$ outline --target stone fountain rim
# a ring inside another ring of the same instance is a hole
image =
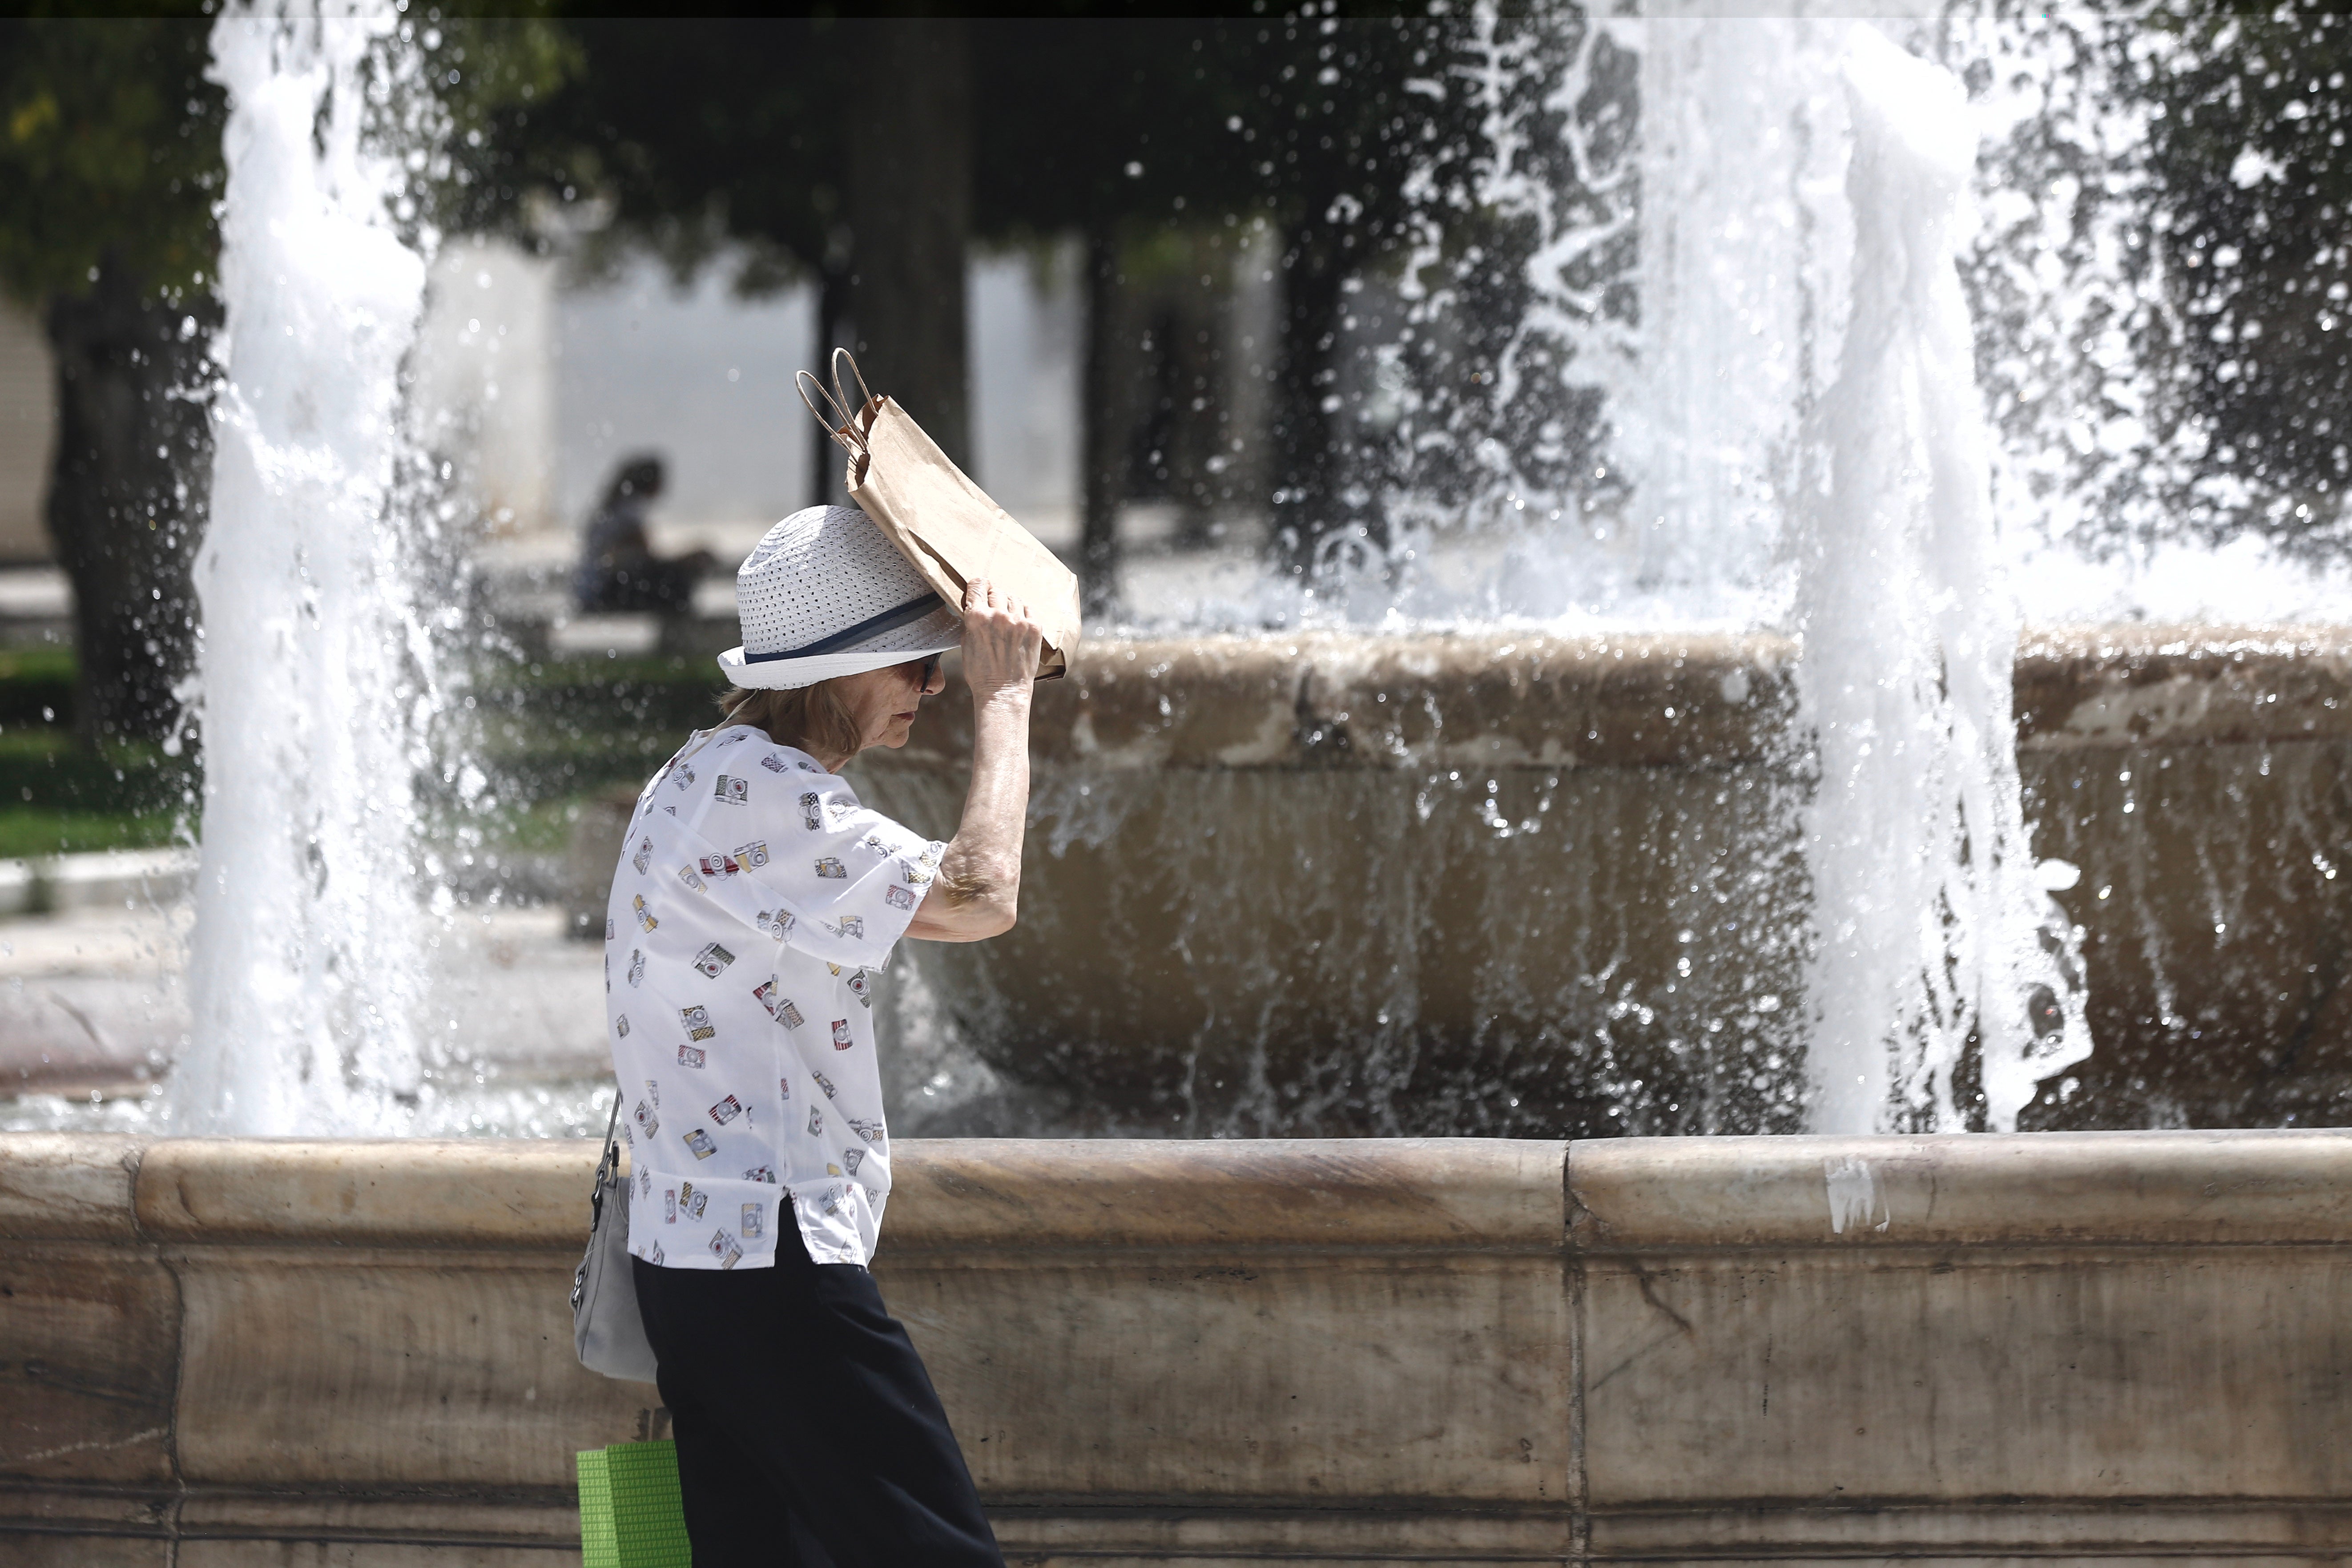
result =
[[[885,1255],[952,1252],[978,1257],[1127,1248],[1216,1254],[1415,1249],[1459,1255],[1984,1247],[1998,1251],[2059,1246],[2339,1245],[2352,1237],[2352,1129],[1829,1137],[1633,1138],[1570,1142],[1466,1138],[1331,1140],[900,1140]],[[582,1245],[595,1141],[150,1139],[126,1133],[0,1133],[0,1239],[564,1253]]]

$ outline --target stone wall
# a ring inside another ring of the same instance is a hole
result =
[[[1041,1126],[1188,1136],[1469,1132],[1518,1136],[1790,1131],[1801,1123],[1805,883],[1792,814],[1805,783],[1790,752],[1791,644],[1771,636],[1573,637],[1488,631],[1459,636],[1300,635],[1087,643],[1067,679],[1040,687],[1035,722],[1036,787],[1019,928],[992,942],[909,952],[945,1016],[1001,1075],[1068,1105]],[[2027,637],[2015,671],[2019,747],[2037,849],[2083,871],[2057,904],[2086,931],[2087,1018],[2099,1050],[2028,1110],[2029,1128],[2326,1124],[2352,1115],[2352,876],[2337,876],[2352,822],[2352,633],[2338,628],[2057,627]],[[911,824],[945,837],[958,820],[969,706],[954,690],[932,705],[906,751],[860,762],[861,789]]]
[[[2352,1551],[2352,1134],[2260,1132],[2039,1135],[2008,1138],[1133,1142],[905,1142],[878,1275],[930,1365],[1013,1561],[1029,1563],[1629,1562],[2336,1557]],[[652,1390],[589,1375],[572,1362],[564,1300],[594,1152],[584,1143],[167,1142],[23,1134],[0,1138],[0,1559],[17,1565],[555,1565],[573,1552],[572,1451],[661,1429]]]

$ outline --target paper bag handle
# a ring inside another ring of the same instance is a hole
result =
[[[841,376],[843,365],[846,363],[851,377],[858,386],[860,398],[856,405],[861,414],[870,412],[879,401],[868,389],[852,354],[846,348],[836,347],[833,353],[830,366],[833,378],[833,390],[837,406],[849,407],[849,400],[844,391]]]
[[[855,458],[864,458],[867,455],[864,435],[839,399],[809,372],[803,370],[795,373],[795,385],[805,405],[835,442]],[[838,425],[827,418],[811,397],[811,388],[832,406],[840,418]]]

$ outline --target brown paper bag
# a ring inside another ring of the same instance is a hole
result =
[[[961,612],[966,584],[981,578],[1025,605],[1045,631],[1037,677],[1062,676],[1082,633],[1078,581],[1062,563],[959,468],[906,412],[890,398],[868,392],[848,352],[836,349],[830,393],[805,370],[795,377],[804,402],[848,454],[845,486],[850,497],[950,605]],[[841,374],[845,363],[861,395],[854,405],[845,395]],[[838,424],[818,410],[810,388],[830,404]]]

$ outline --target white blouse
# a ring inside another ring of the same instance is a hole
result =
[[[660,1267],[714,1269],[771,1266],[785,1205],[815,1262],[868,1263],[889,1189],[888,1156],[871,1009],[876,978],[934,878],[943,849],[860,805],[848,782],[750,725],[698,732],[641,793],[607,902],[605,977],[614,1058],[625,1105],[621,1125],[633,1144],[629,1251]]]

